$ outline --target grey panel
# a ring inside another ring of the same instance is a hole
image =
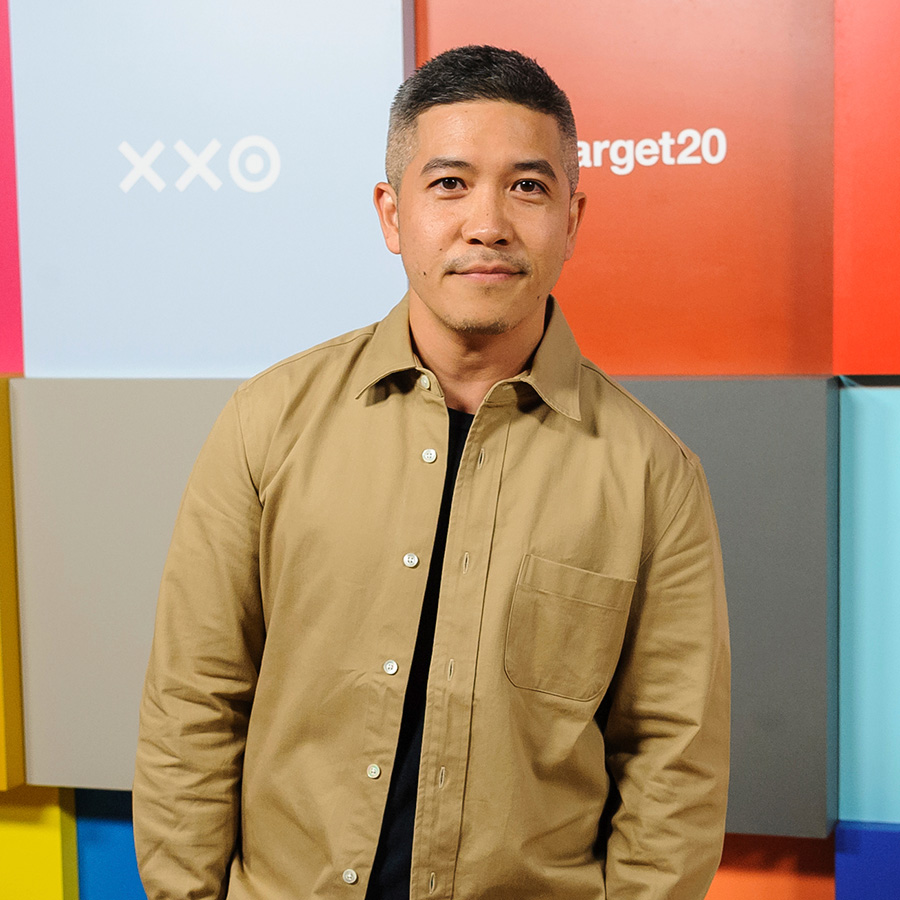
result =
[[[836,605],[837,391],[834,382],[821,379],[767,379],[763,380],[628,380],[623,383],[701,456],[715,503],[723,548],[733,648],[733,750],[728,831],[825,837],[833,825],[836,796]]]
[[[131,786],[139,694],[150,643],[157,587],[177,505],[193,459],[236,381],[96,381],[23,379],[12,381],[13,420],[28,777],[32,783],[123,789]],[[835,797],[835,595],[836,391],[829,380],[736,380],[629,381],[625,384],[700,454],[709,478],[721,530],[730,608],[734,662],[733,752],[729,831],[823,837],[831,827]]]
[[[30,783],[116,789],[130,789],[136,743],[138,703],[151,639],[157,589],[178,504],[193,461],[213,422],[238,381],[16,379],[10,384],[20,598],[27,779]]]

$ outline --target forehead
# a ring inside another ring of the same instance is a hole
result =
[[[549,114],[533,110],[521,105],[505,101],[479,100],[433,106],[417,117],[414,160],[418,162],[435,156],[450,157],[476,162],[472,157],[507,161],[512,164],[518,159],[546,158],[557,171],[562,172],[562,138],[556,119]]]

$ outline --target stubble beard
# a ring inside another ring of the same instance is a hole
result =
[[[493,319],[471,318],[459,318],[444,315],[441,322],[445,327],[461,335],[472,336],[495,336],[505,334],[514,327],[507,317],[498,317]],[[475,262],[501,262],[511,266],[526,277],[531,274],[531,267],[528,261],[510,254],[498,254],[494,253],[487,259],[481,254],[455,258],[448,261],[444,268],[445,276],[463,270]],[[489,297],[494,288],[484,287],[485,296]]]
[[[462,335],[473,336],[494,336],[504,334],[510,330],[510,324],[506,319],[486,320],[463,320],[445,320],[444,324],[449,328]]]

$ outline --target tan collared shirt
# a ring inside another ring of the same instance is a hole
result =
[[[428,685],[411,876],[411,900],[701,900],[720,856],[727,789],[729,721],[729,651],[720,551],[706,483],[697,458],[636,401],[581,355],[556,303],[530,371],[493,386],[474,418],[456,479]],[[364,898],[382,821],[443,485],[449,422],[439,383],[412,355],[405,301],[384,320],[283,361],[240,387],[223,411],[197,461],[182,503],[163,580],[143,703],[134,795],[136,851],[149,900],[291,900]]]

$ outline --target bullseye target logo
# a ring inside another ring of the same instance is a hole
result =
[[[277,180],[280,170],[280,157],[273,143],[266,138],[258,136],[248,136],[237,142],[232,149],[229,156],[229,172],[236,185],[246,192],[256,193],[266,190]]]
[[[268,190],[278,179],[281,168],[280,154],[271,140],[258,135],[250,135],[238,140],[227,155],[227,175],[238,188],[248,193],[258,193]],[[214,192],[222,188],[223,180],[211,164],[223,145],[215,137],[198,152],[180,139],[171,147],[186,166],[174,183],[176,190],[183,192],[196,181],[204,183]],[[117,148],[132,168],[118,184],[122,192],[126,194],[140,182],[146,182],[159,193],[165,190],[168,184],[154,167],[167,161],[164,155],[166,148],[162,141],[156,140],[143,153],[136,149],[127,141],[122,141]]]

